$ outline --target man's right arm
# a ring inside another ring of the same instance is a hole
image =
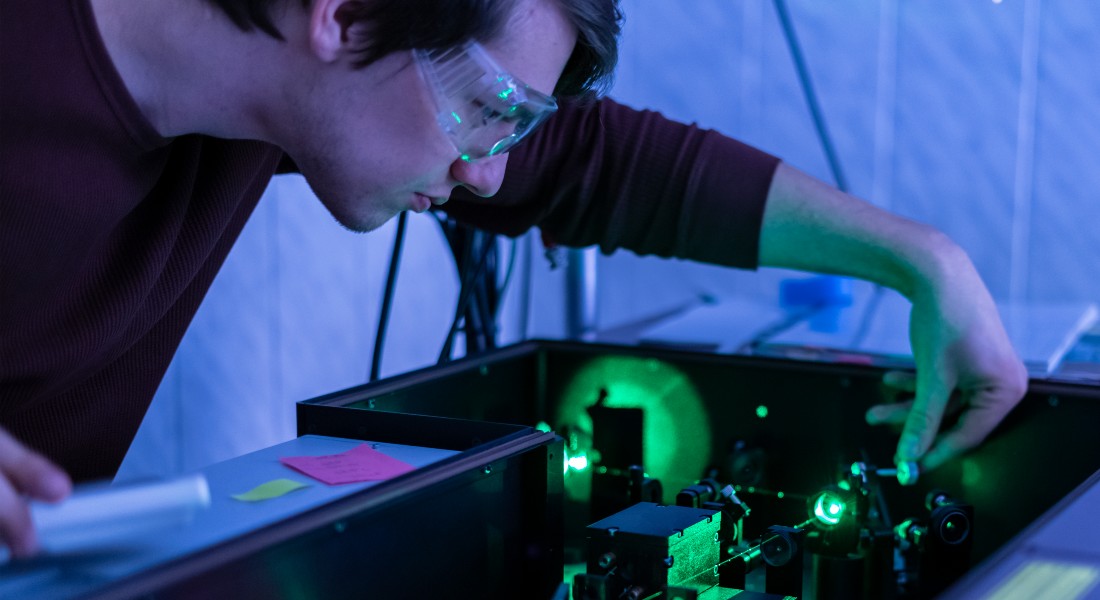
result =
[[[768,155],[715,132],[669,121],[657,113],[637,111],[605,99],[593,105],[567,105],[511,155],[501,192],[492,199],[472,198],[458,190],[447,210],[455,217],[481,227],[514,235],[535,224],[556,243],[581,246],[598,244],[608,253],[616,248],[743,268],[774,266],[859,277],[902,291],[913,303],[910,327],[917,372],[914,403],[875,407],[868,415],[869,422],[907,425],[895,458],[931,469],[978,444],[1025,394],[1027,374],[1008,340],[991,297],[966,254],[942,233],[879,209],[812,178]],[[964,405],[957,426],[937,436],[938,426],[955,391]]]
[[[784,164],[779,165],[769,195],[761,235],[760,264],[856,277],[895,289],[912,301],[909,329],[916,370],[913,402],[873,407],[866,417],[870,423],[905,425],[895,458],[899,463],[919,461],[922,469],[931,470],[978,445],[1019,402],[1027,389],[1027,373],[1010,342],[992,298],[966,253],[940,231],[881,210]],[[941,433],[938,428],[950,404],[959,411],[956,424]]]
[[[26,557],[37,551],[37,541],[27,500],[32,499],[54,502],[62,500],[71,493],[72,485],[70,478],[62,469],[41,455],[29,449],[14,438],[4,429],[0,427],[0,543],[9,547],[13,557]]]

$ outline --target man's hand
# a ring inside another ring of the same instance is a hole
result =
[[[0,427],[0,542],[8,546],[13,557],[25,557],[37,552],[37,541],[26,498],[55,502],[62,500],[70,494],[72,486],[71,480],[63,470],[42,456],[30,450],[17,441],[4,429]]]
[[[912,380],[894,373],[887,379],[916,393],[912,403],[876,406],[867,413],[868,422],[906,424],[894,459],[900,462],[919,461],[927,471],[979,444],[1025,394],[1027,373],[1011,346],[992,298],[966,253],[946,236],[930,227],[894,215],[833,188],[781,162],[769,190],[760,240],[760,264],[858,277],[899,291],[913,303],[909,327],[917,375]],[[945,411],[961,409],[957,425],[936,437]]]
[[[914,401],[875,406],[866,413],[869,424],[905,424],[895,457],[896,462],[919,461],[923,470],[930,470],[978,445],[1022,398],[1027,389],[1027,371],[1011,346],[994,305],[975,274],[955,273],[953,279],[973,282],[974,289],[968,291],[949,286],[946,297],[916,298],[910,318],[910,334],[917,375],[891,371],[885,378],[886,384],[915,394]],[[943,417],[957,411],[959,419],[950,430],[937,434]],[[963,255],[959,269],[973,269]]]

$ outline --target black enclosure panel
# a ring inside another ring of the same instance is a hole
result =
[[[745,447],[756,452],[749,484],[755,530],[797,519],[804,513],[804,497],[834,481],[837,472],[858,459],[890,467],[897,433],[864,423],[863,414],[872,405],[894,399],[881,383],[881,368],[701,353],[664,349],[546,341],[534,341],[317,398],[306,403],[534,425],[542,420],[565,438],[574,423],[562,422],[562,407],[593,403],[604,388],[614,400],[617,390],[628,389],[654,415],[663,415],[664,425],[647,431],[646,444],[708,440],[706,447],[685,459],[685,464],[713,467],[727,482],[742,476]],[[927,491],[941,488],[975,506],[975,560],[989,555],[1100,467],[1100,389],[1094,386],[1032,380],[1028,395],[983,446],[966,456],[922,477],[916,486],[884,485],[883,498],[896,521],[920,512]],[[702,473],[665,470],[663,477],[666,502]],[[587,516],[573,507],[566,521],[566,538],[576,538]]]

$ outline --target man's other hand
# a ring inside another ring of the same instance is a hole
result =
[[[54,502],[64,499],[71,493],[72,485],[70,478],[63,470],[41,455],[29,449],[15,439],[4,429],[0,427],[0,542],[9,548],[13,557],[25,557],[34,554],[39,548],[27,501],[33,499]]]

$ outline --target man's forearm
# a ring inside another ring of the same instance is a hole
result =
[[[857,277],[895,289],[910,299],[949,279],[978,277],[966,254],[946,236],[934,228],[892,214],[829,186],[784,163],[777,168],[767,199],[760,241],[760,265],[771,266]]]

